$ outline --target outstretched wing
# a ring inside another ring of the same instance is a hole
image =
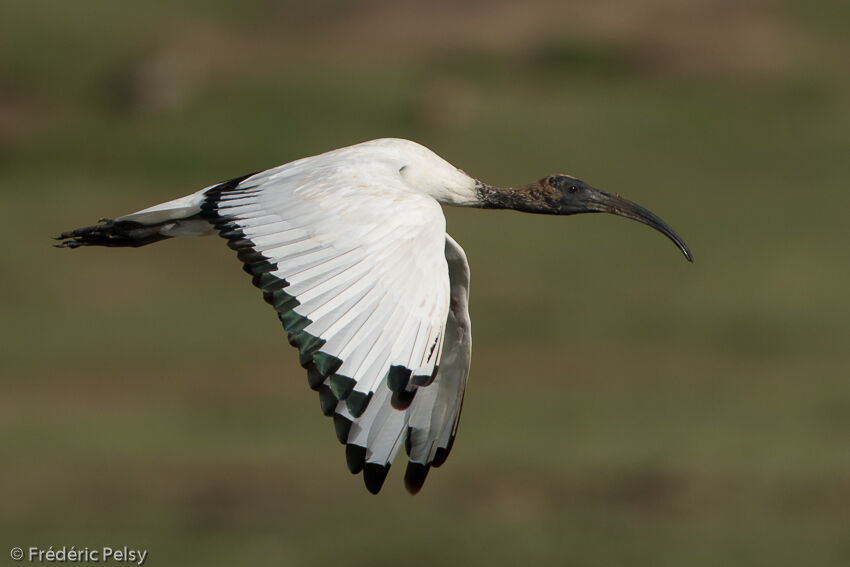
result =
[[[297,347],[311,387],[318,391],[323,414],[333,417],[338,439],[346,445],[347,464],[353,473],[363,471],[367,488],[374,493],[379,492],[393,459],[407,436],[409,424],[415,442],[421,413],[442,408],[430,419],[440,427],[426,427],[430,444],[426,457],[414,441],[411,454],[424,465],[436,461],[438,449],[448,450],[459,410],[458,376],[438,368],[450,306],[450,287],[444,217],[437,201],[409,189],[397,170],[376,168],[370,172],[338,165],[301,170],[297,161],[274,170],[220,184],[205,191],[201,214],[228,240],[268,302],[274,306],[293,346]],[[433,400],[422,395],[435,393]]]

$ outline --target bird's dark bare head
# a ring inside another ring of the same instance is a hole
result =
[[[585,213],[608,213],[632,219],[652,227],[662,233],[675,243],[689,261],[693,261],[692,255],[686,244],[670,226],[649,210],[617,195],[610,194],[592,187],[581,180],[566,174],[557,174],[548,176],[536,182],[517,188],[504,189],[480,185],[478,191],[484,207],[512,209],[532,213],[566,215]]]
[[[574,214],[586,212],[593,212],[586,208],[596,190],[581,180],[565,174],[558,174],[546,177],[537,182],[540,185],[548,188],[558,199],[558,204],[557,211],[553,214]]]

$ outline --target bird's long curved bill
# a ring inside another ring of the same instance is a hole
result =
[[[682,252],[689,262],[693,262],[693,255],[685,242],[669,225],[656,215],[647,209],[635,203],[621,197],[598,190],[593,190],[588,197],[586,204],[588,212],[605,212],[632,219],[649,226],[657,230],[669,238]]]

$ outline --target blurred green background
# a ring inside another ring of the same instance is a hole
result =
[[[147,548],[149,565],[521,565],[850,565],[850,240],[850,86],[847,2],[672,1],[370,2],[63,2],[2,0],[0,14],[0,186],[3,216],[0,435],[0,557],[13,545]],[[346,471],[343,454],[278,323],[220,239],[179,239],[139,249],[53,250],[49,236],[192,192],[213,182],[382,135],[419,140],[471,175],[501,185],[521,184],[561,170],[641,203],[672,223],[695,251],[694,266],[657,233],[630,221],[599,215],[559,218],[473,210],[446,210],[449,229],[471,258],[475,352],[462,423],[453,455],[415,498],[404,492],[398,463],[379,497]]]

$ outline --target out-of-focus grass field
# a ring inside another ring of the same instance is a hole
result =
[[[0,3],[0,187],[2,218],[0,455],[0,557],[12,546],[144,547],[150,565],[508,565],[850,565],[850,191],[850,83],[847,3],[764,2],[626,3],[455,3],[323,2],[307,7],[266,2],[167,3],[17,2]],[[415,499],[404,492],[398,463],[379,497],[346,471],[342,450],[276,320],[220,239],[179,239],[135,250],[51,248],[50,235],[195,191],[206,184],[381,135],[420,140],[470,174],[497,185],[519,184],[562,170],[637,201],[669,221],[688,240],[697,260],[690,266],[662,236],[631,221],[596,215],[561,218],[472,210],[446,210],[449,229],[471,257],[475,354],[460,432],[452,456]]]

